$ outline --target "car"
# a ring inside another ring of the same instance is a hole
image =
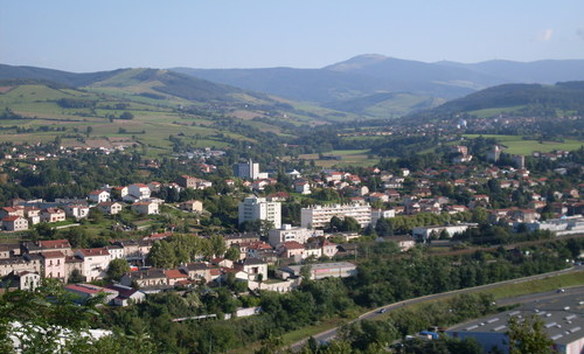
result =
[[[385,308],[381,308],[381,309],[377,311],[377,313],[382,314],[386,312],[388,310]]]
[[[565,291],[565,289],[561,288],[560,287],[557,291],[557,293],[564,293]]]

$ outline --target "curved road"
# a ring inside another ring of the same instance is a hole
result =
[[[455,295],[474,292],[482,290],[489,289],[506,284],[515,284],[533,280],[543,279],[556,276],[561,274],[575,272],[583,270],[584,266],[575,266],[570,268],[553,272],[545,273],[527,277],[514,279],[468,288],[429,295],[406,300],[380,307],[360,315],[357,319],[353,320],[349,323],[365,319],[371,319],[380,315],[382,310],[386,312],[400,308],[404,306],[418,303],[430,300],[434,300],[449,297]],[[497,304],[504,305],[527,302],[545,298],[556,294],[556,291],[536,294],[530,294],[519,297],[499,300]],[[336,327],[312,336],[319,342],[327,342],[335,338],[339,327]],[[293,351],[297,351],[307,342],[308,338],[305,338],[289,346]],[[584,286],[572,289],[580,289],[584,290]]]

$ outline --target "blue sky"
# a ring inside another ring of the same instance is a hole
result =
[[[122,67],[147,67],[164,68],[182,66],[203,68],[264,67],[286,66],[308,68],[322,67],[360,54],[375,53],[393,57],[429,62],[447,60],[469,63],[493,59],[528,61],[544,59],[584,59],[584,0],[401,0],[310,0],[169,0],[165,1],[103,0],[90,1],[70,0],[6,0],[0,7],[0,64],[40,66],[78,72],[116,69]]]

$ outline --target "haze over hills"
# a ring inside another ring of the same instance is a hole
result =
[[[324,106],[379,118],[394,114],[401,114],[409,112],[432,107],[446,100],[454,99],[487,87],[507,83],[533,83],[552,84],[559,81],[584,80],[584,60],[546,60],[527,63],[497,60],[471,64],[448,62],[426,63],[417,61],[397,59],[374,54],[355,56],[348,60],[317,69],[272,68],[260,69],[207,69],[175,68],[171,70],[213,81],[279,96],[290,99],[315,103]],[[379,115],[379,109],[364,109],[363,102],[372,101],[378,107],[380,94],[408,93],[408,100],[396,100],[394,95],[390,95],[392,100],[384,102],[385,115]],[[413,101],[411,97],[420,97]]]

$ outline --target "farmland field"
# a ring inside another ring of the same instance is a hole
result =
[[[487,134],[483,135],[473,134],[466,134],[464,137],[473,139],[481,136],[485,138],[492,138],[496,139],[498,143],[507,147],[506,152],[511,154],[526,155],[530,155],[534,152],[550,152],[556,150],[566,150],[570,151],[579,149],[580,147],[584,145],[584,142],[571,139],[566,139],[562,142],[550,141],[524,140],[522,136],[502,135]]]

